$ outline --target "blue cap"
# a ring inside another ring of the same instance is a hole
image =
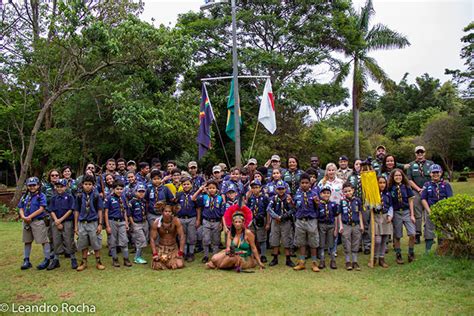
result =
[[[438,172],[441,173],[442,171],[442,167],[440,165],[436,164],[435,164],[431,166],[430,169],[430,173],[434,172]]]
[[[276,184],[276,189],[286,188],[285,182],[281,180],[279,180]]]
[[[344,155],[343,155],[339,157],[339,161],[349,161],[348,157]]]
[[[58,179],[60,180],[56,181],[55,185],[66,186],[67,186],[67,181],[68,183],[67,179],[63,179],[65,178],[61,179]]]
[[[324,186],[320,189],[320,193],[324,191],[332,191],[330,186]]]
[[[140,184],[137,185],[136,190],[138,192],[142,191],[146,191],[146,189],[145,185],[144,185],[140,183]]]
[[[251,186],[261,186],[261,182],[257,179],[255,180],[253,180],[250,185]]]
[[[38,185],[39,183],[39,179],[36,177],[31,177],[27,179],[26,184],[27,186],[32,185]]]
[[[230,192],[237,192],[236,186],[232,184],[231,184],[227,186],[225,191],[224,193],[226,194]]]

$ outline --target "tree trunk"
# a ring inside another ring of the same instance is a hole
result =
[[[359,93],[357,78],[356,73],[357,75],[359,64],[358,66],[358,61],[357,56],[354,60],[354,72],[353,76],[352,99],[353,120],[354,136],[354,159],[360,159],[359,144],[359,110],[358,105],[360,96]]]

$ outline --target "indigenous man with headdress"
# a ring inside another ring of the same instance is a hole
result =
[[[261,261],[255,242],[255,236],[248,228],[248,227],[252,221],[252,211],[246,206],[241,206],[237,204],[228,208],[224,216],[226,219],[226,223],[232,223],[226,238],[226,249],[214,255],[207,264],[207,267],[213,269],[234,269],[238,272],[245,269],[255,268],[257,263],[262,270],[265,266]]]
[[[161,218],[157,218],[153,223],[151,227],[150,238],[150,244],[153,255],[152,269],[156,270],[175,269],[179,269],[184,267],[184,258],[183,260],[185,241],[186,241],[183,228],[178,218],[173,215],[173,207],[170,205],[166,205],[163,211],[163,214]],[[159,234],[158,245],[155,245],[155,241]],[[179,238],[179,248],[176,239],[177,235]]]

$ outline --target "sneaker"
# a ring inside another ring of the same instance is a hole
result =
[[[357,271],[360,271],[361,270],[360,267],[357,262],[353,262],[352,264],[352,268]]]
[[[44,259],[36,268],[39,270],[43,270],[47,268],[49,266],[50,260],[48,259]]]
[[[421,242],[421,235],[419,234],[417,234],[415,238],[415,244],[420,244]]]
[[[319,267],[320,270],[325,269],[326,266],[325,261],[326,260],[320,260]]]
[[[312,271],[315,272],[319,272],[320,270],[318,267],[317,263],[318,262],[314,261],[312,263]]]
[[[408,254],[408,262],[410,263],[414,261],[415,259],[415,254]]]
[[[60,266],[59,260],[57,259],[52,259],[54,260],[50,260],[50,262],[47,268],[47,270],[52,270],[56,268],[59,268]]]
[[[260,257],[262,263],[267,263],[267,259],[266,256],[262,255],[261,258]]]
[[[96,264],[96,269],[99,270],[104,270],[105,268],[105,267],[99,260]]]
[[[201,246],[197,246],[195,250],[195,253],[199,253],[203,251],[203,247]]]
[[[369,249],[365,249],[364,251],[364,255],[369,255],[370,254],[370,250]]]
[[[123,262],[124,260],[124,266],[128,267],[132,267],[132,264],[129,259],[125,258],[124,258]]]
[[[73,269],[77,269],[78,267],[77,259],[76,258],[72,258],[71,261],[71,268]]]
[[[75,270],[79,272],[84,270],[87,269],[87,261],[81,261],[81,263],[77,269]]]
[[[336,261],[335,260],[331,260],[330,263],[330,268],[333,269],[337,269]]]
[[[21,266],[21,270],[26,270],[32,268],[32,264],[30,263],[29,259],[25,258],[27,259],[24,259],[23,264]]]
[[[382,268],[387,268],[389,267],[388,264],[386,264],[383,257],[380,257],[379,260],[379,266],[384,267]]]
[[[296,266],[294,262],[290,259],[286,259],[286,266],[293,268]]]
[[[194,254],[189,254],[186,259],[187,262],[192,262],[196,259],[195,258]]]
[[[353,269],[351,262],[346,262],[345,267],[347,268],[345,269],[349,271]]]
[[[396,256],[396,260],[397,264],[404,264],[404,263],[401,253],[397,253]]]
[[[303,260],[298,260],[298,264],[292,268],[296,271],[303,270],[305,269],[305,261]]]
[[[201,262],[205,264],[206,263],[210,260],[209,259],[207,256],[204,256],[201,261]]]
[[[147,262],[144,258],[140,257],[136,257],[134,260],[134,263],[137,264],[146,264]]]
[[[113,259],[112,264],[113,267],[120,267],[120,265],[118,259]]]
[[[269,264],[269,266],[273,266],[278,265],[278,257],[276,256],[274,256],[272,260]]]

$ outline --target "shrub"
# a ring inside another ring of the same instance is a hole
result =
[[[467,195],[455,195],[453,197],[440,201],[431,207],[431,213],[430,217],[436,227],[437,235],[448,240],[447,252],[455,256],[466,256],[470,258],[474,258],[474,197]]]
[[[459,176],[457,180],[457,182],[467,182],[467,177],[465,176]]]

